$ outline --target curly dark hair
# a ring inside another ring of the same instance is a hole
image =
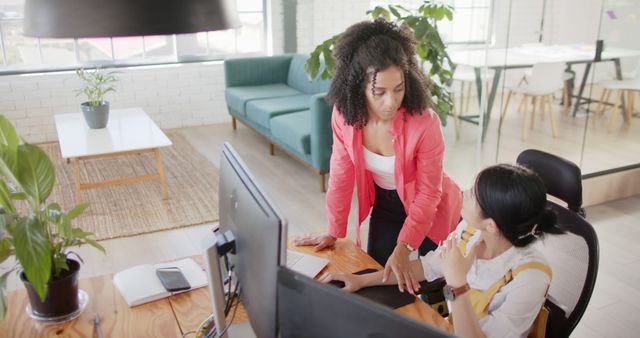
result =
[[[382,19],[378,19],[374,21],[365,21],[352,25],[344,32],[336,43],[333,53],[336,60],[334,71],[334,77],[327,95],[327,100],[331,105],[335,104],[339,110],[344,116],[346,123],[357,128],[362,128],[368,122],[368,110],[364,91],[367,84],[371,81],[375,84],[375,79],[378,72],[386,69],[393,64],[398,67],[404,72],[405,93],[402,104],[410,115],[420,114],[428,108],[432,107],[430,88],[431,83],[417,65],[415,55],[417,43],[411,31],[405,26],[400,26]]]

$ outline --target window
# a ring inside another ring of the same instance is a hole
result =
[[[448,43],[460,44],[485,43],[487,39],[488,27],[488,23],[490,12],[490,0],[449,0],[444,2],[454,7],[454,16],[452,21],[441,21],[438,28],[444,40]]]
[[[197,60],[210,60],[221,59],[233,54],[260,54],[266,51],[265,0],[237,0],[237,8],[242,27],[231,30],[174,35],[71,39],[44,39],[25,37],[23,33],[23,10],[24,0],[0,1],[0,72],[22,71],[26,72],[74,68],[79,66],[99,64],[104,65],[135,65],[157,63],[166,63]]]
[[[454,9],[454,15],[452,21],[445,20],[438,22],[438,31],[446,43],[452,44],[465,44],[484,43],[487,38],[488,21],[490,13],[490,0],[443,0],[442,3],[452,6]],[[396,0],[392,3],[396,5],[401,5],[408,9],[415,11],[425,2],[422,0]],[[382,6],[386,8],[389,3],[388,1],[372,0],[371,7]]]

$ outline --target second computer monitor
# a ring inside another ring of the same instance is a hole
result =
[[[369,338],[401,337],[406,338],[419,337],[452,338],[453,336],[436,328],[418,322],[359,296],[345,292],[333,286],[325,285],[281,266],[278,272],[278,313],[280,338],[311,338],[334,337]]]

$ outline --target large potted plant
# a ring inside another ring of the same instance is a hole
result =
[[[77,279],[80,265],[77,261],[70,258],[71,254],[81,261],[80,257],[68,248],[88,244],[103,252],[104,248],[90,237],[94,234],[72,226],[72,221],[89,206],[85,203],[78,205],[66,213],[57,202],[46,202],[56,182],[53,164],[45,152],[37,146],[24,142],[17,134],[13,126],[4,116],[0,116],[0,265],[15,254],[16,264],[0,274],[0,319],[4,318],[6,311],[5,291],[7,278],[11,272],[19,270],[29,295],[32,316],[38,318],[61,318],[78,311],[78,294]]]
[[[398,5],[389,5],[385,7],[377,6],[372,10],[366,12],[372,19],[383,18],[388,21],[392,20],[399,24],[408,26],[413,32],[418,43],[417,54],[423,64],[427,64],[428,74],[435,84],[431,87],[431,92],[436,111],[440,118],[442,125],[446,125],[446,118],[453,110],[453,101],[449,88],[452,78],[455,65],[448,56],[445,45],[437,29],[437,22],[445,19],[452,20],[453,16],[453,10],[451,6],[442,4],[427,0],[414,12]],[[332,53],[334,46],[341,34],[338,34],[318,45],[310,55],[305,65],[305,69],[310,78],[315,79],[319,74],[322,79],[333,78],[333,70],[335,63]],[[322,57],[324,63],[320,62]]]
[[[76,74],[83,83],[82,88],[76,90],[76,96],[84,94],[88,98],[86,102],[81,103],[81,108],[87,124],[91,129],[98,129],[105,128],[108,122],[109,110],[109,102],[104,100],[104,95],[110,92],[115,92],[115,85],[118,80],[116,71],[106,72],[99,68],[91,70],[87,70],[80,68],[76,70]]]

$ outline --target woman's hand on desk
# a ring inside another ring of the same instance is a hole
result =
[[[359,290],[365,286],[365,282],[364,280],[366,275],[357,275],[349,273],[333,272],[328,272],[318,280],[324,284],[327,284],[333,281],[342,281],[345,285],[340,289],[349,292],[355,292]]]
[[[293,243],[298,246],[314,246],[314,250],[317,251],[332,247],[336,243],[336,238],[335,238],[328,234],[318,235],[313,235],[307,234],[294,239]]]
[[[413,294],[420,289],[419,279],[414,276],[414,272],[412,270],[409,257],[411,252],[403,243],[398,243],[390,257],[388,259],[384,270],[382,282],[384,283],[389,280],[392,274],[395,276],[398,287],[401,292],[407,291],[412,294]]]

